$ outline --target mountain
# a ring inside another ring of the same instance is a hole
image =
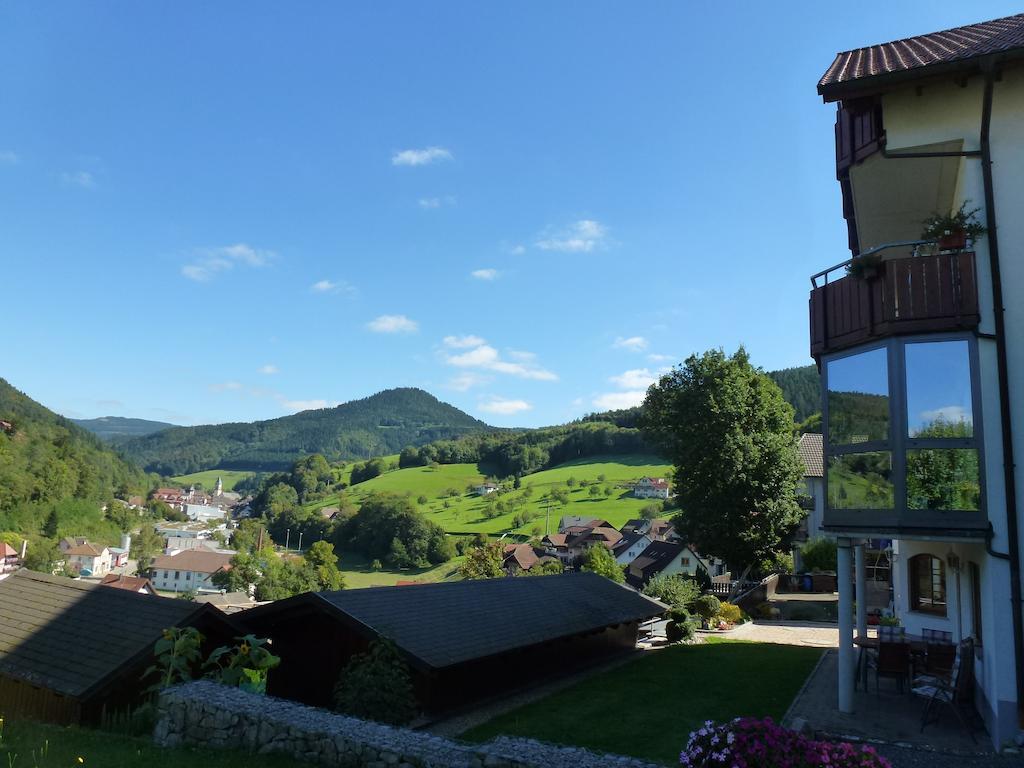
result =
[[[145,489],[148,480],[141,471],[127,462],[97,437],[65,418],[51,411],[0,379],[0,516],[22,505],[47,505],[74,499],[102,502],[125,490],[138,492]]]
[[[817,369],[814,365],[809,365],[768,372],[768,376],[772,378],[781,389],[784,397],[796,409],[795,418],[797,422],[803,422],[808,416],[821,411],[821,386],[820,379]]]
[[[470,433],[491,430],[489,426],[420,389],[401,388],[386,390],[366,398],[345,403],[334,408],[311,410],[273,420],[190,427],[176,427],[125,441],[119,446],[125,455],[148,470],[166,475],[179,475],[212,468],[266,470],[286,469],[301,455],[319,452],[330,460],[361,458],[398,453],[406,445],[421,445]]]
[[[106,416],[92,419],[69,419],[74,423],[96,435],[103,440],[114,443],[122,442],[127,439],[146,435],[177,426],[169,423],[142,419],[111,416]]]

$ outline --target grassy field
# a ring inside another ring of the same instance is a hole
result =
[[[484,476],[476,464],[441,465],[435,468],[418,467],[392,471],[350,488],[347,494],[358,504],[368,493],[384,491],[410,494],[414,501],[423,495],[428,501],[418,507],[427,517],[451,532],[499,534],[507,532],[529,534],[536,528],[545,529],[546,495],[553,488],[566,489],[566,481],[573,477],[578,485],[568,489],[570,500],[566,506],[551,503],[550,508],[550,530],[555,531],[562,515],[601,517],[620,527],[626,520],[640,516],[641,509],[652,501],[633,498],[629,485],[644,475],[666,477],[671,468],[655,456],[606,456],[572,462],[522,478],[522,488],[500,497],[502,501],[514,506],[513,510],[489,519],[485,515],[487,501],[466,490],[468,485],[481,482]],[[524,512],[533,515],[534,519],[517,527],[512,526],[515,514]],[[602,491],[601,495],[592,498],[587,487],[579,487],[580,481],[598,485]],[[316,502],[316,507],[328,506],[336,502],[336,497]],[[445,492],[453,488],[458,494],[450,497]],[[606,487],[612,490],[610,497],[603,494]]]
[[[214,469],[172,477],[171,480],[182,485],[201,484],[202,490],[212,491],[219,476],[223,482],[223,490],[232,491],[236,483],[257,474],[251,471]]]
[[[229,751],[181,749],[159,749],[147,738],[135,738],[109,733],[78,728],[69,728],[8,719],[3,723],[0,740],[0,765],[29,768],[61,768],[73,766],[123,768],[146,766],[165,768],[294,768],[310,765],[279,756],[257,755]]]
[[[708,719],[720,722],[740,716],[769,716],[779,721],[822,653],[820,649],[709,638],[704,644],[671,647],[590,678],[547,697],[504,714],[463,734],[461,738],[481,743],[502,734],[532,738],[600,751],[630,755],[667,764],[678,764],[679,754],[690,733]]]
[[[370,561],[359,553],[347,551],[342,551],[339,566],[344,577],[346,588],[362,588],[378,586],[392,586],[401,581],[416,581],[433,582],[457,579],[458,570],[464,559],[461,555],[441,565],[428,568],[396,570],[386,568],[375,572],[370,566]]]

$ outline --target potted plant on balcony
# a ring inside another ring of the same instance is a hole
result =
[[[970,201],[966,199],[955,213],[942,215],[936,212],[922,222],[923,228],[921,240],[935,240],[940,250],[949,250],[965,248],[968,241],[975,241],[986,233],[987,229],[976,217],[981,208],[967,210],[967,205]]]
[[[857,279],[870,280],[875,279],[881,275],[884,268],[884,262],[881,253],[876,253],[867,255],[854,257],[848,264],[846,268],[846,274]]]

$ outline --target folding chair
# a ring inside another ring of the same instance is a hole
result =
[[[964,713],[972,707],[974,680],[974,660],[973,641],[969,638],[958,645],[949,675],[935,674],[925,674],[915,678],[911,690],[913,694],[928,699],[921,716],[921,733],[927,725],[938,720],[938,709],[944,704],[950,707],[975,744],[976,740],[972,728],[967,721]]]

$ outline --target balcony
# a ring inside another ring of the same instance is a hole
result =
[[[884,259],[876,276],[872,278],[845,276],[835,280],[828,279],[831,274],[849,265],[848,261],[812,276],[813,288],[810,295],[810,353],[819,362],[822,355],[895,335],[974,329],[980,323],[975,254],[969,250]]]

